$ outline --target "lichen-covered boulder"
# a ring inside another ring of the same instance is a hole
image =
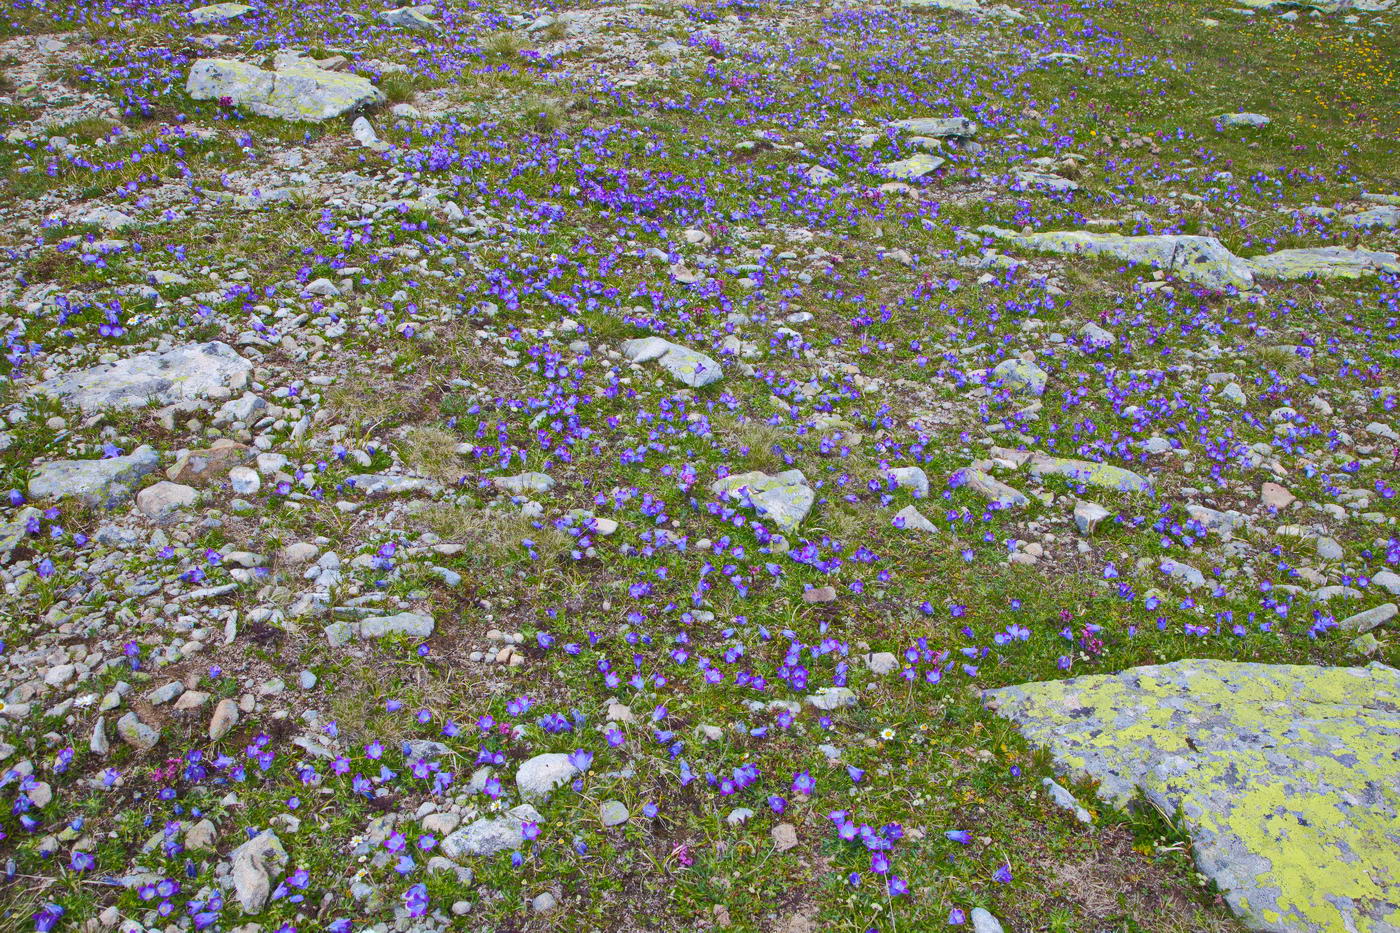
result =
[[[789,470],[773,475],[755,471],[728,476],[713,483],[710,488],[714,493],[752,508],[762,517],[770,519],[783,531],[794,531],[808,513],[815,501],[815,495],[801,470]]]
[[[989,373],[992,381],[1005,387],[1018,394],[1043,395],[1048,381],[1048,373],[1034,363],[1017,358],[1003,360]]]
[[[877,169],[880,174],[893,179],[910,181],[920,179],[934,172],[946,163],[945,159],[925,153],[916,153],[910,157],[892,162],[881,164]]]
[[[1153,494],[1154,488],[1152,481],[1132,471],[1109,464],[1075,459],[1055,457],[1037,453],[1032,456],[1030,463],[1030,472],[1035,475],[1058,475],[1077,483],[1120,492]]]
[[[1198,869],[1218,884],[1231,908],[1252,928],[1283,933],[1347,930],[1366,933],[1395,930],[1400,923],[1400,752],[1400,671],[1376,663],[1363,668],[1270,665],[1210,660],[1187,660],[1061,681],[1024,684],[985,692],[987,704],[1016,725],[1032,743],[1048,748],[1060,770],[1099,781],[1099,797],[1124,806],[1139,793],[1177,819],[1191,835]]]
[[[657,337],[649,337],[625,341],[620,350],[628,360],[637,363],[656,361],[676,380],[691,388],[701,388],[720,380],[723,374],[720,365],[712,358],[702,353]]]
[[[894,128],[914,135],[937,138],[970,138],[976,135],[979,126],[973,121],[964,117],[922,117],[892,121],[889,125]]]
[[[1243,290],[1253,287],[1253,276],[1248,264],[1230,251],[1215,237],[1191,235],[1155,235],[1133,236],[1085,231],[1053,231],[1024,234],[993,226],[979,227],[979,231],[1033,250],[1062,254],[1107,255],[1135,264],[1145,265],[1171,272],[1183,279],[1219,290],[1230,288]]]
[[[1288,280],[1318,277],[1358,278],[1379,273],[1400,274],[1400,258],[1395,253],[1332,246],[1309,248],[1287,249],[1246,260],[1256,276]]]
[[[90,507],[111,509],[130,502],[136,483],[159,467],[159,456],[153,448],[143,445],[128,455],[91,460],[61,460],[44,463],[35,469],[28,483],[29,496],[35,500],[73,498]]]
[[[163,351],[140,353],[126,359],[55,377],[33,387],[30,394],[43,394],[76,405],[85,412],[95,412],[109,407],[124,409],[141,407],[151,402],[162,406],[202,398],[217,388],[242,388],[253,365],[225,343],[214,341],[203,344],[189,344]]]
[[[1030,502],[1023,493],[996,479],[982,470],[969,467],[958,470],[950,478],[949,485],[956,489],[965,486],[1001,508],[1023,508]]]
[[[252,7],[237,2],[224,2],[201,7],[188,11],[185,15],[186,22],[191,25],[207,25],[226,22],[243,16],[252,11]]]
[[[381,102],[386,98],[371,82],[360,76],[322,69],[308,62],[289,61],[282,64],[274,71],[267,71],[247,63],[226,59],[200,59],[192,65],[185,88],[192,98],[199,100],[227,100],[258,115],[289,120],[318,122],[336,117],[365,105]]]

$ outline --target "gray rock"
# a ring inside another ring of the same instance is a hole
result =
[[[237,466],[230,469],[227,475],[231,488],[236,495],[254,495],[261,489],[261,479],[256,470],[245,466]]]
[[[161,523],[171,519],[181,510],[193,506],[198,499],[198,491],[192,487],[167,481],[161,481],[137,493],[136,504],[141,513],[154,522]]]
[[[73,498],[92,508],[115,508],[129,501],[134,487],[141,478],[155,471],[159,464],[159,456],[153,448],[143,445],[129,455],[95,460],[60,460],[42,464],[34,471],[28,484],[28,496],[34,500]]]
[[[1023,508],[1030,502],[1025,495],[982,470],[969,467],[956,471],[950,478],[950,484],[955,488],[965,486],[1001,508]]]
[[[1204,586],[1206,582],[1202,572],[1196,568],[1171,558],[1163,558],[1160,563],[1159,568],[1163,574],[1180,581],[1192,588],[1199,588]]]
[[[1062,476],[1076,483],[1114,491],[1133,493],[1152,493],[1154,488],[1151,481],[1134,472],[1110,464],[1056,457],[1035,452],[1029,461],[1031,474],[1039,476],[1048,475]]]
[[[925,178],[935,172],[947,162],[944,158],[925,153],[916,153],[906,158],[881,164],[876,167],[878,174],[897,180],[913,181]]]
[[[1076,504],[1073,515],[1076,525],[1082,535],[1091,535],[1102,521],[1110,517],[1111,513],[1104,507],[1095,503],[1086,501],[1081,501]]]
[[[720,365],[709,356],[658,337],[649,337],[625,341],[620,349],[625,357],[632,362],[643,363],[655,360],[676,380],[691,388],[702,388],[720,380],[723,374]]]
[[[1354,213],[1343,215],[1341,219],[1352,227],[1363,229],[1392,229],[1400,226],[1400,206],[1392,205],[1383,205],[1378,207]]]
[[[379,139],[373,126],[367,118],[360,116],[353,121],[351,129],[352,136],[364,147],[374,149],[387,148]],[[339,294],[338,288],[332,294]]]
[[[1127,806],[1140,794],[1189,832],[1198,870],[1218,884],[1225,900],[1250,929],[1309,932],[1385,928],[1400,901],[1400,878],[1386,869],[1395,862],[1394,822],[1400,767],[1395,751],[1400,734],[1400,671],[1375,663],[1363,667],[1323,667],[1188,660],[1100,675],[1021,685],[985,692],[987,703],[1021,730],[1032,744],[1047,748],[1057,767],[1077,777],[1097,780],[1099,797],[1116,806]]]
[[[252,11],[252,7],[237,2],[225,2],[196,8],[185,13],[185,20],[192,26],[208,25],[225,22],[242,17]]]
[[[1052,801],[1056,806],[1073,814],[1079,822],[1088,825],[1093,824],[1093,817],[1077,800],[1067,789],[1049,777],[1042,779],[1042,784],[1050,795]]]
[[[600,819],[605,827],[614,827],[626,823],[630,818],[630,813],[628,809],[622,802],[615,800],[608,800],[600,805]]]
[[[384,96],[366,79],[357,75],[322,69],[308,62],[285,61],[274,71],[267,71],[246,63],[227,59],[199,59],[192,65],[186,84],[186,92],[195,100],[217,100],[228,98],[235,104],[261,116],[290,120],[320,122],[370,104],[383,102]]]
[[[1039,171],[1022,169],[1013,172],[1014,190],[1038,190],[1059,193],[1067,193],[1079,190],[1079,186],[1077,182],[1052,173]]]
[[[1253,287],[1253,276],[1247,263],[1232,253],[1214,237],[1190,235],[1162,235],[1132,236],[1084,231],[1053,231],[1024,234],[988,225],[977,230],[1030,249],[1063,254],[1108,255],[1131,263],[1147,265],[1172,272],[1184,279],[1219,290],[1230,288],[1245,290]]]
[[[557,901],[554,895],[549,892],[543,892],[533,898],[531,902],[532,910],[537,913],[543,913],[551,911],[557,906]]]
[[[1100,348],[1116,345],[1117,339],[1114,334],[1093,322],[1088,322],[1078,329],[1078,333],[1091,347]]]
[[[1267,125],[1271,122],[1270,118],[1261,114],[1245,112],[1218,115],[1215,119],[1217,123],[1224,127],[1231,128],[1255,128]]]
[[[864,658],[867,667],[874,673],[878,675],[887,675],[897,672],[900,668],[900,662],[897,656],[890,652],[868,653]]]
[[[1003,927],[996,917],[983,908],[975,907],[971,912],[970,918],[972,923],[973,933],[1003,933]]]
[[[816,709],[829,712],[856,706],[858,702],[857,695],[847,687],[827,686],[818,689],[816,693],[806,696],[806,703]]]
[[[116,723],[116,728],[119,736],[130,745],[141,751],[147,751],[153,748],[159,743],[161,736],[160,732],[141,721],[135,712],[131,711],[122,716]]]
[[[223,342],[211,342],[203,344],[190,344],[165,351],[142,353],[112,364],[106,364],[47,380],[33,387],[30,394],[42,394],[74,404],[87,413],[109,408],[140,408],[152,401],[161,406],[203,398],[215,389],[241,387],[252,365]]]
[[[991,380],[1012,390],[1013,394],[1022,393],[1038,396],[1043,395],[1048,379],[1048,374],[1033,363],[1016,358],[1001,361],[991,372]]]
[[[726,822],[731,826],[739,826],[744,824],[754,817],[755,813],[752,809],[745,807],[736,807],[726,817]]]
[[[388,10],[380,11],[378,15],[380,19],[389,25],[427,33],[437,33],[442,31],[442,27],[436,22],[429,18],[427,14],[433,10],[433,6],[429,5],[404,7]]]
[[[924,117],[892,121],[889,126],[912,135],[936,138],[970,138],[975,136],[978,130],[978,125],[970,119],[959,117],[948,118]]]
[[[1376,585],[1384,589],[1392,595],[1400,595],[1400,574],[1385,570],[1374,574],[1371,578],[1371,582]]]
[[[162,686],[146,693],[146,700],[154,706],[163,705],[175,699],[185,692],[183,684],[178,681],[172,681]]]
[[[272,883],[287,866],[288,856],[277,835],[268,829],[237,847],[230,855],[230,877],[234,888],[235,898],[246,914],[257,914],[264,908],[271,893]]]
[[[502,816],[480,818],[443,839],[441,847],[445,855],[454,859],[469,856],[491,856],[505,851],[518,849],[523,845],[522,827],[525,822],[539,823],[541,816],[530,804],[521,804]]]
[[[432,616],[423,613],[411,612],[404,612],[392,616],[380,617],[368,617],[359,622],[359,634],[361,638],[377,638],[389,635],[405,635],[415,638],[429,638],[434,630],[435,622]]]
[[[1345,552],[1341,545],[1335,539],[1325,536],[1320,536],[1314,541],[1318,556],[1327,561],[1339,561],[1344,558]]]
[[[921,531],[928,533],[937,533],[937,527],[914,506],[910,505],[900,510],[894,517],[901,522],[903,528]]]
[[[1338,626],[1344,631],[1358,634],[1368,632],[1396,617],[1398,609],[1396,603],[1385,603],[1343,619]]]
[[[492,479],[494,486],[514,495],[543,494],[552,490],[555,485],[555,480],[547,474],[532,471],[510,476]]]
[[[918,467],[901,467],[891,469],[886,472],[887,477],[895,482],[896,487],[909,490],[917,498],[926,498],[929,493],[929,481],[925,471]]]
[[[348,645],[355,636],[355,628],[345,621],[335,621],[325,626],[323,631],[330,646],[338,648]]]
[[[1395,253],[1333,246],[1327,247],[1288,249],[1245,260],[1256,276],[1284,280],[1297,280],[1311,278],[1344,278],[1355,279],[1363,276],[1384,273],[1393,274],[1400,273],[1400,257]]]
[[[90,751],[99,756],[105,756],[110,750],[110,744],[106,735],[105,718],[99,715],[96,719],[90,736],[89,745]]]
[[[380,497],[403,494],[416,493],[433,494],[441,489],[440,484],[429,478],[388,474],[358,474],[349,478],[355,489],[370,497]]]
[[[529,759],[518,767],[515,777],[517,787],[523,797],[540,799],[547,798],[555,789],[571,780],[579,772],[569,760],[568,755],[561,753],[545,753]]]
[[[731,501],[753,508],[760,517],[770,518],[782,531],[793,531],[807,515],[815,501],[815,495],[801,470],[789,470],[774,475],[753,471],[726,477],[711,484],[711,491]]]

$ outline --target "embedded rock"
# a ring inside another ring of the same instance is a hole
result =
[[[561,753],[546,753],[534,757],[522,763],[517,770],[515,778],[517,786],[522,796],[529,798],[545,798],[557,788],[572,779],[579,771],[570,761],[568,755]]]
[[[917,153],[907,158],[879,165],[876,170],[884,176],[898,180],[909,181],[921,179],[935,172],[946,163],[945,159],[925,153]]]
[[[322,69],[308,62],[286,60],[274,71],[267,71],[247,63],[226,59],[199,59],[192,65],[186,84],[186,92],[196,100],[227,100],[258,115],[280,119],[318,122],[333,118],[366,105],[382,102],[385,97],[367,79],[356,75]]]
[[[719,364],[709,356],[658,337],[649,337],[625,341],[621,349],[625,358],[636,363],[644,363],[656,360],[676,380],[691,388],[702,388],[720,380],[723,374]]]
[[[924,117],[891,121],[890,126],[916,136],[922,136],[936,138],[970,138],[976,135],[979,126],[970,119],[959,117],[950,118]]]
[[[201,7],[188,11],[185,15],[186,22],[193,26],[216,24],[239,18],[251,12],[253,8],[244,4],[233,2],[225,2]]]
[[[1245,290],[1254,285],[1250,264],[1231,253],[1216,237],[1189,235],[1158,235],[1132,236],[1084,231],[1059,231],[1024,234],[993,226],[982,226],[979,231],[1029,249],[1062,254],[1107,255],[1135,264],[1147,265],[1168,271],[1184,279],[1218,290],[1230,288]]]
[[[518,850],[524,842],[523,827],[526,822],[537,823],[541,817],[537,810],[529,804],[521,804],[501,816],[480,818],[445,837],[442,842],[442,851],[449,857],[455,859],[467,856],[490,856],[509,850]]]
[[[1151,494],[1154,490],[1153,482],[1132,471],[1109,464],[1055,457],[1037,453],[1032,455],[1030,462],[1030,470],[1033,475],[1056,475],[1068,478],[1073,482],[1115,491]]]
[[[899,511],[894,517],[898,527],[932,533],[937,533],[937,527],[913,505],[909,505]]]
[[[515,495],[548,493],[555,486],[555,480],[547,474],[536,472],[525,472],[517,475],[497,478],[493,480],[495,486]]]
[[[359,622],[359,634],[361,638],[377,638],[392,635],[403,635],[415,638],[426,638],[431,636],[434,630],[435,622],[432,616],[421,613],[404,612],[390,616],[365,618]]]
[[[1375,663],[1363,668],[1274,665],[1208,660],[1188,660],[1054,682],[1029,683],[985,692],[987,704],[1017,725],[1032,743],[1047,747],[1061,771],[1099,781],[1099,796],[1122,807],[1140,793],[1182,824],[1191,836],[1198,869],[1218,884],[1228,905],[1253,929],[1277,931],[1387,930],[1400,914],[1400,876],[1393,870],[1400,839],[1400,755],[1400,671]]]
[[[226,344],[216,341],[203,344],[190,344],[169,350],[141,353],[121,361],[59,376],[36,385],[30,393],[47,395],[74,404],[85,412],[95,412],[107,408],[139,408],[153,401],[160,406],[202,398],[217,389],[241,387],[253,365]]]
[[[36,468],[28,483],[28,496],[35,500],[73,498],[90,507],[110,509],[125,504],[131,499],[133,488],[141,478],[155,471],[159,463],[159,455],[150,446],[141,446],[129,455],[93,460],[70,461],[64,460],[45,463]]]
[[[800,470],[789,470],[773,475],[755,471],[729,476],[712,483],[710,488],[715,494],[753,509],[762,517],[769,518],[783,531],[793,531],[807,515],[815,501],[815,493]]]
[[[1245,259],[1246,263],[1256,276],[1287,280],[1334,277],[1355,279],[1380,273],[1395,274],[1400,273],[1400,256],[1394,253],[1332,246],[1282,250],[1262,256]]]
[[[136,502],[139,511],[149,519],[158,523],[170,520],[181,510],[193,505],[198,499],[199,495],[195,488],[167,481],[161,481],[137,493]]]
[[[277,836],[271,830],[266,830],[236,848],[230,855],[230,876],[236,899],[246,914],[256,914],[264,908],[272,890],[272,883],[288,865],[288,855]]]
[[[1025,393],[1037,396],[1043,395],[1048,379],[1048,373],[1033,363],[1016,358],[1001,361],[990,373],[991,380],[1010,389],[1014,394]]]
[[[982,470],[968,467],[957,471],[950,478],[949,484],[955,488],[965,486],[1001,508],[1021,508],[1027,505],[1029,501],[1025,495]]]

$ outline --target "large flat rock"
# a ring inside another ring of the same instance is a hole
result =
[[[1025,234],[993,226],[982,226],[979,231],[1029,249],[1060,254],[1109,256],[1133,263],[1169,271],[1183,279],[1217,290],[1232,288],[1243,290],[1253,287],[1253,274],[1248,264],[1230,251],[1215,237],[1191,235],[1155,235],[1133,236],[1085,231],[1050,231]]]
[[[185,90],[196,100],[227,100],[258,115],[289,120],[318,122],[336,117],[363,106],[384,101],[384,96],[370,81],[357,75],[326,70],[307,62],[284,63],[273,72],[234,59],[199,59],[192,65]]]
[[[1283,931],[1395,931],[1400,922],[1400,671],[1375,663],[1363,668],[1270,665],[1208,660],[1185,660],[1171,664],[1134,668],[1121,673],[1026,684],[985,692],[988,705],[1017,725],[1032,743],[1048,748],[1060,770],[1100,781],[1099,796],[1118,806],[1140,793],[1181,822],[1191,836],[1199,869],[1218,884],[1231,908],[1254,930]]]
[[[217,388],[237,388],[244,384],[252,364],[224,343],[215,341],[203,344],[188,344],[168,350],[141,353],[120,361],[62,375],[36,385],[30,392],[51,396],[75,405],[87,413],[110,408],[139,408],[152,401],[161,406],[202,398]]]

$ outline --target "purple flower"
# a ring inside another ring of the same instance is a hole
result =
[[[999,883],[1006,884],[1011,883],[1013,877],[1009,863],[1002,863],[993,874],[993,879]]]
[[[427,913],[429,902],[429,897],[425,885],[421,883],[409,888],[404,895],[404,905],[410,917],[420,917]]]

